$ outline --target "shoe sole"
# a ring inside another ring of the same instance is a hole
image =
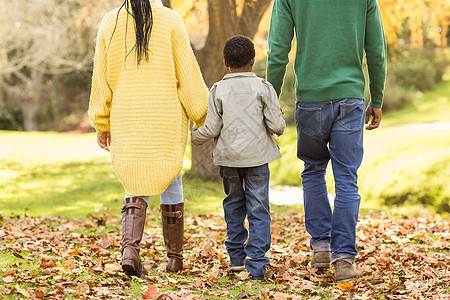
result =
[[[330,263],[317,263],[310,265],[315,268],[325,269],[329,269],[330,267]]]
[[[231,267],[229,268],[233,271],[243,271],[245,268],[245,266],[236,266],[235,267]]]
[[[343,279],[338,281],[337,279],[336,282],[336,283],[340,284],[341,283],[351,282],[358,279],[360,277],[352,277],[354,278]]]
[[[362,277],[362,275],[356,275],[358,276],[343,279],[337,280],[336,278],[336,283],[340,283],[351,282],[355,280],[357,280],[357,279]]]
[[[258,277],[254,278],[256,277],[252,277],[249,279],[256,281],[263,281],[264,279],[264,277],[260,278],[261,277]]]
[[[125,260],[123,261],[122,262],[122,268],[125,273],[129,276],[135,276],[140,277],[141,275],[136,271],[134,263],[132,260]]]
[[[170,269],[166,267],[166,272],[171,273],[176,273],[181,270],[182,270],[182,268],[176,269]]]

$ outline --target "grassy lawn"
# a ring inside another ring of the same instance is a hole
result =
[[[0,212],[6,215],[15,215],[26,214],[32,216],[56,214],[61,216],[76,217],[83,217],[89,214],[100,214],[108,210],[120,211],[124,195],[123,187],[117,179],[110,165],[109,154],[97,146],[95,134],[69,134],[33,132],[34,133],[0,131],[0,143],[8,146],[0,148],[0,188],[2,192],[0,196]],[[184,193],[186,200],[187,212],[201,214],[222,214],[221,202],[224,195],[222,186],[220,182],[204,182],[198,179],[190,170],[190,147],[188,147],[185,160],[185,169],[183,173]],[[151,200],[149,204],[151,208],[159,206],[159,197],[155,196]],[[289,208],[274,206],[275,211],[284,211]]]
[[[3,215],[47,215],[54,214],[70,217],[83,217],[91,213],[100,214],[106,210],[119,211],[123,200],[123,189],[115,176],[109,163],[109,154],[97,146],[95,134],[65,134],[50,132],[35,132],[31,133],[0,131],[0,211]],[[365,132],[365,156],[359,175],[360,192],[363,198],[362,210],[393,208],[398,213],[427,212],[420,204],[431,201],[436,207],[444,208],[450,197],[450,172],[450,137],[449,130],[408,125],[404,123],[437,122],[447,121],[444,116],[450,109],[450,82],[445,82],[436,89],[424,95],[422,101],[404,110],[385,115],[380,129]],[[221,202],[224,195],[221,183],[200,181],[190,169],[190,146],[186,152],[183,174],[187,213],[206,214],[222,214]],[[285,134],[277,139],[284,157],[270,164],[272,185],[282,185],[301,186],[302,162],[296,158],[296,135],[295,128],[287,128]],[[273,212],[289,210],[302,210],[301,206],[283,207],[272,205]],[[331,169],[326,176],[329,187],[329,192],[334,193]],[[158,197],[153,197],[150,203],[150,207],[160,206]]]
[[[442,122],[449,122],[450,104],[450,81],[448,80],[436,86],[433,90],[426,92],[420,100],[413,103],[400,111],[387,112],[383,117],[382,123],[385,125],[395,125],[409,123],[419,123]]]

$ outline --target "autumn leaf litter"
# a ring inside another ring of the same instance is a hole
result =
[[[450,299],[450,221],[437,216],[392,218],[381,212],[373,212],[360,217],[357,230],[357,266],[364,276],[352,282],[335,284],[332,270],[324,272],[309,266],[311,255],[308,245],[309,237],[305,231],[303,213],[274,214],[272,218],[272,247],[267,255],[272,259],[263,283],[252,281],[247,272],[233,272],[227,267],[229,262],[224,243],[226,236],[225,222],[221,216],[213,215],[202,216],[186,215],[184,269],[176,275],[164,271],[167,260],[160,225],[158,209],[149,212],[141,250],[141,255],[150,275],[140,279],[126,277],[120,267],[121,216],[113,213],[72,220],[54,216],[40,217],[10,217],[0,216],[0,254],[9,260],[0,264],[0,296],[17,295],[28,298],[62,299],[69,296],[78,299],[128,299],[132,298],[153,299],[321,299],[325,297],[331,299]]]

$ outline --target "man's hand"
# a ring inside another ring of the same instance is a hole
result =
[[[108,132],[98,132],[97,135],[97,142],[100,147],[108,151],[110,151],[111,140],[111,136],[110,131],[106,131]]]
[[[379,127],[381,121],[382,115],[382,109],[380,108],[375,108],[370,105],[368,105],[365,112],[366,114],[365,120],[365,124],[368,124],[371,117],[371,121],[370,124],[366,126],[366,129],[369,130],[375,129]]]

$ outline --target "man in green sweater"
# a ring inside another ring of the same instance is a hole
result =
[[[339,282],[351,280],[362,275],[353,264],[356,254],[356,228],[361,197],[358,192],[357,179],[357,172],[363,157],[363,135],[364,121],[368,130],[377,128],[380,123],[386,71],[386,45],[379,7],[376,0],[274,0],[269,36],[269,44],[267,70],[267,79],[280,95],[294,33],[297,39],[294,69],[296,76],[296,103],[295,116],[297,127],[298,157],[305,162],[302,177],[304,193],[305,221],[306,228],[311,237],[310,244],[313,251],[311,266],[319,268],[329,268],[332,262],[335,270],[335,279]],[[333,212],[327,197],[327,188],[325,180],[325,172],[330,159],[332,164],[336,193]],[[366,110],[364,98],[365,82],[363,68],[364,52],[367,60],[371,98]]]

